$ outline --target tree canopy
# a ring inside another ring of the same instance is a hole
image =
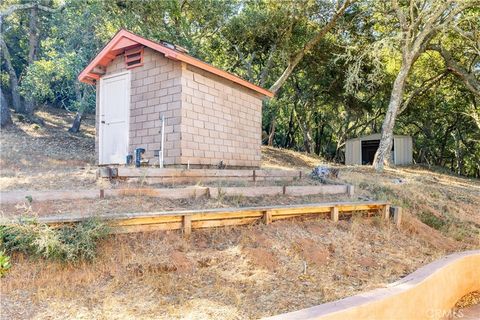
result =
[[[447,168],[461,175],[480,177],[480,3],[476,0],[392,0],[384,1],[362,0],[302,0],[288,1],[252,0],[166,0],[138,2],[134,0],[4,0],[0,6],[1,26],[0,44],[1,52],[2,123],[8,121],[11,112],[31,114],[42,104],[77,112],[77,122],[72,127],[72,133],[80,130],[81,117],[95,110],[95,88],[78,82],[77,75],[121,27],[154,40],[166,40],[188,48],[192,55],[273,91],[275,98],[263,104],[263,143],[317,154],[329,160],[343,162],[345,140],[365,134],[381,132],[383,138],[376,160],[378,168],[388,159],[392,134],[408,134],[414,138],[414,162]]]

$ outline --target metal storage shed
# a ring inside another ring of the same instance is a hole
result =
[[[378,148],[381,137],[381,134],[374,134],[347,140],[346,142],[345,155],[345,165],[351,165],[356,164],[361,165],[370,164],[372,163],[376,152]],[[392,159],[394,164],[399,165],[405,165],[412,164],[412,152],[413,150],[412,137],[403,135],[394,135],[394,139],[392,149]]]
[[[210,167],[224,164],[233,167],[258,167],[261,162],[261,138],[262,100],[273,96],[272,92],[244,80],[236,76],[190,56],[185,49],[170,43],[164,42],[157,43],[121,29],[81,73],[78,78],[82,82],[97,85],[96,150],[98,157],[98,163],[102,165],[127,163],[133,154],[141,153],[150,165],[191,166]]]

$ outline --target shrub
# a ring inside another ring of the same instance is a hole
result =
[[[77,262],[80,260],[91,260],[95,257],[97,244],[99,240],[103,239],[109,234],[109,229],[107,225],[97,219],[89,219],[74,225],[66,226],[59,228],[53,228],[45,224],[40,224],[35,221],[29,220],[12,225],[0,227],[0,236],[2,243],[2,247],[9,252],[21,252],[39,257],[67,262]]]
[[[4,253],[6,252],[4,251],[0,251],[0,278],[3,277],[4,277],[11,267],[10,261],[10,257]]]
[[[446,225],[446,221],[428,212],[421,212],[419,215],[420,220],[425,224],[437,230],[441,229]]]

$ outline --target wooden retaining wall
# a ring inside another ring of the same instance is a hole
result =
[[[95,217],[107,221],[112,226],[114,233],[142,232],[156,230],[170,230],[181,229],[188,236],[192,229],[250,224],[258,221],[262,221],[267,224],[277,220],[303,216],[321,214],[329,216],[333,221],[338,221],[341,215],[347,215],[357,212],[367,212],[371,214],[380,214],[387,220],[390,216],[390,205],[385,202],[364,201],[366,202],[343,202],[319,203],[284,206],[271,206],[191,210],[159,212],[129,213],[118,213],[102,214]],[[54,226],[82,221],[90,218],[89,216],[71,215],[39,217],[38,222]],[[3,219],[2,224],[15,223],[15,220],[7,220]]]
[[[270,317],[269,320],[313,320],[376,319],[449,319],[455,314],[452,309],[457,301],[465,295],[474,291],[480,290],[480,250],[476,250],[452,254],[427,265],[419,269],[413,273],[385,288],[375,290],[350,297],[301,310]],[[461,314],[457,314],[458,318],[462,318]]]
[[[216,198],[219,196],[242,196],[246,197],[267,196],[279,195],[302,196],[322,194],[324,195],[345,194],[353,197],[354,191],[353,185],[321,185],[317,186],[277,186],[255,187],[227,187],[223,188],[213,187],[196,187],[174,188],[140,188],[116,189],[94,190],[73,190],[33,191],[9,191],[0,193],[0,203],[5,204],[25,201],[26,197],[31,197],[33,201],[65,200],[84,199],[92,199],[108,197],[137,196],[143,196],[173,199],[183,199],[203,197],[209,197]]]

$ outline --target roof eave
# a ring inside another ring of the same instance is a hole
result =
[[[95,78],[91,72],[95,67],[111,50],[118,42],[123,37],[130,39],[161,53],[165,55],[165,57],[170,59],[184,62],[236,83],[242,86],[257,92],[265,96],[270,98],[274,96],[272,92],[247,81],[226,71],[222,70],[200,60],[194,58],[186,54],[181,53],[161,45],[157,43],[134,34],[126,30],[121,29],[79,75],[77,79],[81,82],[89,84],[94,84]]]

